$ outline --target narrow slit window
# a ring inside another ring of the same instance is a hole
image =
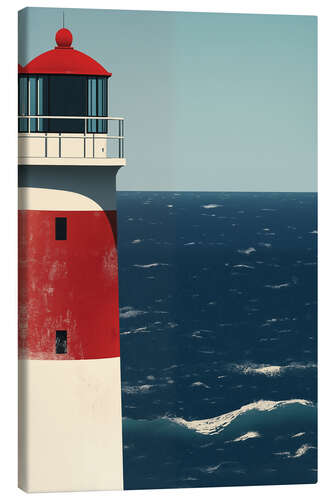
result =
[[[65,330],[57,330],[56,333],[56,354],[66,354],[67,352],[67,331]]]
[[[67,218],[65,217],[56,217],[55,222],[55,239],[58,240],[67,240]]]

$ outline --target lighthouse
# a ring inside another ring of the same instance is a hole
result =
[[[116,195],[116,174],[126,163],[124,156],[124,118],[108,116],[108,89],[111,73],[95,60],[74,48],[72,33],[63,27],[56,34],[56,46],[36,57],[25,66],[19,66],[18,164],[19,170],[19,487],[30,492],[123,489],[123,481],[118,283]]]

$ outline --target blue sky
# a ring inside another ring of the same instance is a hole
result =
[[[118,190],[274,191],[316,191],[316,144],[317,18],[309,16],[284,16],[101,10],[65,9],[65,26],[73,32],[73,46],[96,59],[113,73],[110,83],[110,115],[125,117],[126,153],[128,165],[118,173]],[[62,9],[30,8],[20,13],[19,62],[23,65],[42,52],[54,47],[54,35],[62,25]]]

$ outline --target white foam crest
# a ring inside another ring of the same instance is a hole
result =
[[[281,283],[283,284],[275,285],[265,285],[266,288],[277,289],[285,288],[290,286],[290,283]]]
[[[182,418],[172,418],[171,420],[198,433],[206,435],[213,435],[221,433],[231,422],[241,415],[253,410],[270,412],[280,407],[292,404],[298,404],[306,406],[313,406],[313,403],[309,401],[300,399],[293,399],[291,400],[277,401],[261,400],[245,405],[240,408],[219,416],[207,419],[188,421]]]
[[[222,464],[218,464],[214,466],[209,466],[205,469],[203,469],[203,471],[208,473],[212,473],[216,471],[220,468]]]
[[[285,451],[274,453],[274,455],[283,456],[288,457],[286,458],[294,459],[299,458],[307,453],[307,451],[311,449],[315,449],[315,447],[308,444],[304,444],[296,450],[295,454],[293,454],[289,451]]]
[[[140,239],[136,239],[131,242],[133,244],[138,244],[142,242],[142,240]]]
[[[254,252],[256,252],[256,249],[254,247],[250,247],[246,249],[239,249],[238,252],[239,253],[243,254],[248,255]]]
[[[142,265],[138,264],[134,264],[133,267],[141,268],[146,269],[152,268],[160,266],[168,266],[168,264],[164,263],[152,263],[150,264],[144,264]]]
[[[253,266],[242,264],[236,264],[238,265],[234,265],[233,268],[240,268],[255,269],[255,267]]]
[[[301,437],[306,434],[304,433],[306,432],[300,432],[298,433],[297,433],[291,436],[292,438],[296,438]]]
[[[146,384],[142,384],[144,385],[132,386],[124,386],[122,387],[122,391],[128,394],[145,393],[149,391],[153,386],[154,385]]]
[[[260,438],[261,436],[258,432],[254,431],[250,431],[245,434],[238,437],[231,442],[239,442],[244,441],[250,439],[256,438]]]
[[[140,327],[132,330],[124,331],[120,332],[120,335],[126,335],[140,333],[147,333],[147,328],[146,326],[144,327]]]
[[[201,387],[208,388],[210,387],[206,384],[200,381],[195,381],[197,382],[194,382],[190,385],[193,387]]]
[[[303,364],[299,363],[291,363],[287,365],[257,365],[253,364],[233,365],[233,369],[241,372],[245,374],[256,374],[268,376],[272,377],[273,376],[281,375],[284,371],[298,369],[303,369],[314,368],[317,366],[312,363]]]
[[[202,208],[208,209],[212,209],[217,208],[222,206],[218,204],[206,204],[208,205],[203,205]]]
[[[124,307],[120,308],[119,313],[119,317],[123,319],[126,319],[136,317],[143,314],[146,314],[146,312],[141,310],[136,310],[133,308],[129,306]]]
[[[268,376],[274,376],[280,374],[282,367],[280,366],[274,365],[270,365],[272,366],[265,366],[257,368],[251,368],[249,367],[244,369],[244,373],[255,373],[262,374]]]
[[[315,447],[308,444],[305,444],[303,445],[297,449],[293,457],[291,458],[298,458],[304,455],[308,450],[312,449],[316,448]]]

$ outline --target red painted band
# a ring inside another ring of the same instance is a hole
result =
[[[117,248],[116,249],[116,211],[55,211],[19,210],[19,357],[33,359],[92,359],[116,357],[120,356]],[[55,217],[67,217],[67,240],[55,240]],[[67,354],[56,354],[56,330],[65,330],[67,334]]]

